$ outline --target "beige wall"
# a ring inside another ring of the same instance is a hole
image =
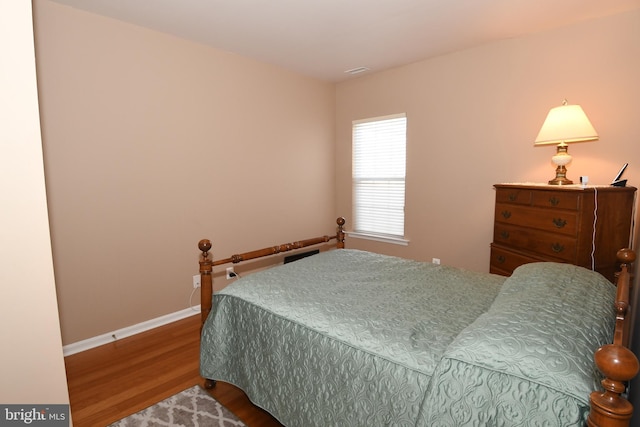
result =
[[[640,11],[631,12],[520,38],[498,42],[332,85],[313,80],[249,59],[42,0],[35,0],[36,45],[44,148],[55,264],[64,344],[68,344],[186,308],[197,261],[196,242],[202,237],[212,238],[217,256],[329,232],[335,215],[351,216],[351,120],[406,111],[409,121],[407,197],[407,247],[350,239],[349,246],[425,260],[440,257],[443,263],[487,272],[493,213],[493,182],[543,182],[553,177],[552,147],[533,147],[533,141],[549,109],[565,99],[582,105],[600,135],[600,141],[571,145],[574,162],[568,167],[571,179],[588,174],[592,183],[608,183],[623,162],[631,162],[625,177],[636,186],[638,174],[640,78]],[[215,287],[223,287],[227,280],[216,275]]]
[[[38,79],[54,257],[64,344],[69,344],[187,308],[192,287],[191,276],[197,273],[198,239],[211,238],[217,259],[251,249],[332,232],[335,224],[334,183],[334,86],[225,52],[43,0],[34,1]],[[227,285],[225,277],[214,277],[217,288]]]
[[[577,182],[581,175],[587,175],[593,184],[608,184],[624,162],[631,163],[625,175],[631,185],[640,185],[640,10],[525,37],[507,40],[435,58],[338,84],[336,94],[337,170],[337,210],[347,216],[351,211],[351,120],[405,112],[408,118],[406,233],[411,243],[406,247],[351,239],[348,245],[428,261],[437,256],[445,264],[488,272],[494,201],[493,184],[503,182],[546,182],[555,175],[550,159],[555,150],[553,146],[534,147],[533,142],[550,108],[559,105],[564,98],[583,107],[600,136],[600,141],[570,145],[569,150],[575,160],[568,167],[570,178]]]
[[[0,1],[0,94],[0,115],[2,122],[0,130],[0,257],[2,264],[0,271],[0,334],[2,345],[0,353],[0,401],[4,404],[69,404],[62,352],[47,210],[41,139],[40,135],[31,12],[31,3],[20,0]]]

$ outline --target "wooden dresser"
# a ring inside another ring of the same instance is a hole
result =
[[[596,270],[613,282],[616,269],[616,251],[629,245],[630,234],[634,207],[635,187],[590,186],[583,189],[580,185],[558,186],[531,184],[495,184],[496,196],[493,242],[491,246],[490,272],[509,276],[517,266],[530,262],[543,261],[565,262]]]

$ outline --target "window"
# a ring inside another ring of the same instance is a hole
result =
[[[353,121],[353,216],[354,234],[394,241],[404,241],[404,220],[406,157],[406,114]]]

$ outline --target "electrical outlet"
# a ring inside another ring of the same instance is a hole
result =
[[[234,270],[234,267],[229,267],[227,268],[226,269],[226,278],[229,280],[237,276]]]
[[[201,285],[201,276],[199,275],[194,275],[192,279],[193,281],[193,287],[195,288],[199,288]]]
[[[438,265],[440,265],[440,259],[438,258],[432,258],[432,263]]]

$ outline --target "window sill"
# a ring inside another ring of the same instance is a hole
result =
[[[347,232],[347,236],[351,237],[369,240],[400,245],[404,246],[408,246],[409,240],[399,237],[395,237],[379,235],[369,234],[358,232]]]

